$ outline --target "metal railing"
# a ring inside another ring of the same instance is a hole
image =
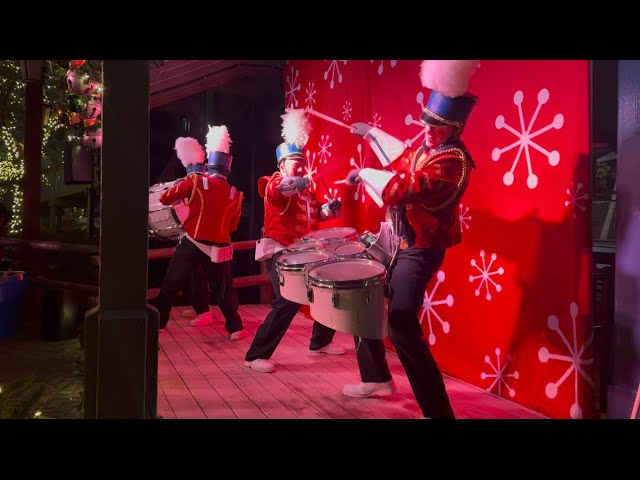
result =
[[[95,256],[99,255],[99,245],[76,244],[50,241],[36,241],[14,238],[2,237],[0,241],[0,245],[27,248],[44,251],[64,253],[72,253]],[[31,275],[34,283],[45,287],[57,289],[68,289],[82,291],[94,295],[98,294],[99,286],[49,279],[42,276],[39,271]],[[262,262],[261,274],[233,277],[233,288],[241,288],[253,286],[266,286],[270,284],[269,276],[264,269],[264,262]],[[175,251],[175,247],[148,249],[148,259],[152,260],[171,257]],[[232,242],[234,251],[255,250],[256,240]]]

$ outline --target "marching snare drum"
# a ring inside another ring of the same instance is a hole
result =
[[[305,276],[305,268],[318,262],[323,262],[330,259],[330,254],[323,251],[316,251],[309,250],[282,254],[276,261],[276,268],[278,273],[281,296],[286,299],[302,305],[309,305]]]
[[[170,182],[155,184],[149,188],[149,227],[150,233],[162,238],[173,239],[179,238],[184,232],[182,224],[188,215],[188,206],[181,202],[172,206],[164,205],[158,201],[163,193],[174,186],[183,179],[179,179]]]
[[[387,335],[387,303],[386,270],[384,264],[368,259],[351,259],[349,260],[334,260],[311,266],[306,270],[307,294],[309,299],[311,316],[320,323],[335,330],[359,337],[375,339],[384,339]]]
[[[343,260],[347,259],[358,258],[369,258],[364,245],[359,242],[345,242],[337,245],[333,251],[334,258]]]
[[[351,241],[358,241],[358,235],[356,230],[350,227],[335,227],[333,228],[328,228],[310,232],[302,237],[302,241],[310,241],[315,240],[323,242],[325,251],[332,252],[338,244]]]

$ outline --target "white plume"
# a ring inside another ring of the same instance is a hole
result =
[[[479,60],[424,60],[421,65],[420,76],[422,86],[438,92],[448,97],[453,98],[463,95],[467,91],[470,77],[479,66]]]
[[[232,141],[231,140],[227,127],[223,125],[221,126],[209,126],[209,130],[206,137],[207,142],[206,145],[207,152],[218,152],[229,153],[230,145]]]
[[[282,128],[283,126],[282,133],[283,138],[286,143],[294,145],[299,148],[303,148],[306,144],[309,138],[309,134],[311,130],[311,126],[308,118],[305,113],[304,109],[287,109],[285,114],[280,117],[283,119]]]
[[[185,168],[191,165],[195,165],[204,162],[205,154],[203,148],[196,139],[191,137],[178,137],[175,142],[175,149],[177,153],[177,156],[181,161]]]

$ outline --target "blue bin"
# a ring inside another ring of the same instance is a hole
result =
[[[12,338],[16,333],[17,318],[20,306],[26,290],[27,280],[27,276],[25,272],[15,271],[5,272],[7,271],[0,271],[0,340]]]

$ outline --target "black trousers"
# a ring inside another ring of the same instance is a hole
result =
[[[444,259],[444,252],[427,249],[410,248],[399,253],[396,265],[391,272],[390,281],[389,316],[389,335],[408,378],[417,401],[424,415],[433,418],[455,418],[441,373],[425,339],[418,317],[427,284],[440,267]],[[357,356],[362,382],[386,382],[392,379],[386,359],[383,340],[360,339],[356,338]]]
[[[208,311],[210,307],[210,295],[207,275],[204,268],[201,264],[198,264],[189,276],[188,286],[186,290],[183,290],[196,313],[198,315]]]
[[[188,288],[188,282],[198,265],[202,266],[206,274],[209,286],[209,290],[216,300],[225,319],[225,328],[227,332],[232,333],[243,329],[242,321],[238,313],[238,300],[237,293],[232,287],[232,261],[213,263],[209,257],[187,238],[183,237],[177,246],[174,254],[170,261],[158,296],[154,302],[159,311],[160,316],[159,327],[164,328],[168,323],[171,309],[177,294],[182,288]]]
[[[251,345],[245,357],[246,362],[258,359],[270,359],[300,308],[300,304],[287,300],[281,296],[278,275],[276,268],[276,260],[281,255],[277,253],[271,258],[267,260],[267,267],[274,293],[274,299],[272,303],[272,309],[258,329]],[[331,343],[335,334],[334,330],[314,321],[310,343],[310,350],[317,350]]]

